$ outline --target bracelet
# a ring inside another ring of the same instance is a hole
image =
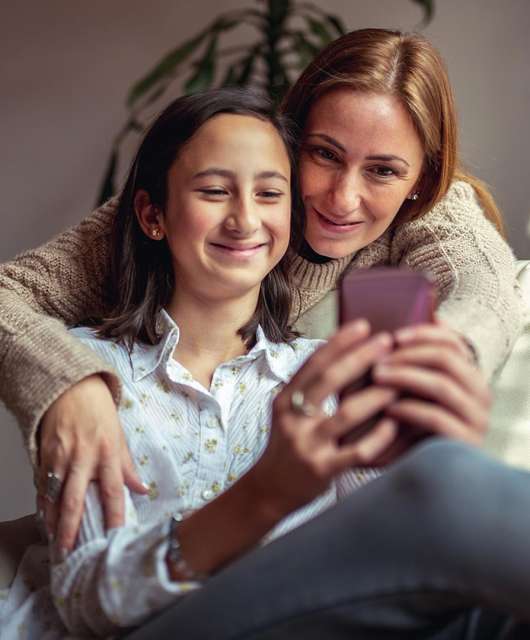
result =
[[[206,577],[205,575],[193,570],[182,556],[181,548],[178,536],[178,527],[184,519],[183,515],[179,513],[173,516],[170,521],[168,548],[166,556],[166,560],[169,564],[171,569],[171,576],[173,580],[194,581],[203,581]]]

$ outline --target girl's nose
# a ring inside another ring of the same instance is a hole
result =
[[[252,203],[243,198],[239,198],[236,202],[233,203],[229,214],[226,219],[226,226],[228,230],[239,235],[250,236],[259,228],[259,217],[255,212],[255,208]]]

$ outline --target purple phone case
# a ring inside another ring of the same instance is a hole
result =
[[[434,304],[433,286],[423,274],[403,269],[393,268],[375,268],[373,269],[349,272],[342,280],[340,287],[339,318],[341,324],[357,318],[366,318],[371,324],[372,332],[385,331],[393,331],[400,327],[432,321]]]
[[[339,300],[339,318],[340,324],[363,317],[370,322],[372,333],[384,331],[392,332],[401,327],[433,321],[435,297],[433,286],[426,276],[406,269],[390,268],[375,268],[368,270],[359,270],[348,273],[341,281]],[[353,442],[369,431],[382,416],[378,415],[355,428],[348,434],[342,438],[342,443]],[[345,388],[340,394],[341,398],[370,384],[370,371],[368,373]]]

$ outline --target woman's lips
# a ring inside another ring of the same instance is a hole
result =
[[[313,207],[313,210],[318,221],[321,226],[327,231],[338,234],[346,233],[350,233],[357,230],[361,226],[363,222],[361,221],[356,221],[348,223],[339,224],[326,217]]]
[[[245,260],[253,257],[266,247],[268,243],[262,243],[245,246],[227,245],[219,243],[210,243],[210,245],[215,252],[226,257],[238,260],[238,259]]]

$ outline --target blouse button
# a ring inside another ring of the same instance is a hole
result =
[[[202,491],[201,495],[204,501],[205,500],[206,501],[211,500],[211,499],[213,496],[214,495],[212,490],[208,489],[206,489]]]

